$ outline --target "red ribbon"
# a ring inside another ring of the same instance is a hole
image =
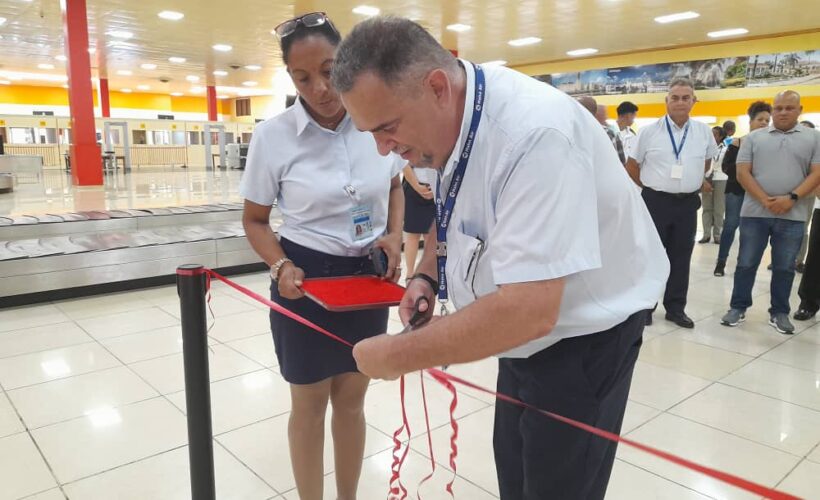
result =
[[[447,491],[453,496],[453,485],[456,474],[456,467],[458,428],[454,415],[457,403],[457,393],[453,382],[493,396],[498,399],[542,414],[548,417],[613,442],[621,443],[662,459],[713,478],[736,487],[773,500],[800,500],[800,498],[753,482],[719,470],[705,466],[596,427],[533,406],[510,396],[490,390],[439,369],[432,368],[425,371],[448,390],[452,396],[450,408],[450,422],[452,430],[450,464],[454,472],[453,478],[446,486]],[[216,278],[244,294],[249,296],[288,317],[352,348],[352,344],[262,296],[228,279],[209,269],[202,268],[193,270],[178,269],[177,274],[181,276],[191,276],[207,274]],[[390,495],[401,493],[401,499],[406,498],[407,492],[400,480],[400,470],[409,450],[410,431],[404,403],[404,376],[400,380],[403,425],[393,434],[394,446],[394,460],[390,482]],[[396,455],[401,446],[401,442],[397,437],[407,428],[408,444],[399,460]],[[435,465],[433,457],[428,418],[428,442],[433,469]],[[394,489],[393,482],[398,482],[398,486]],[[419,484],[428,480],[432,473]],[[425,418],[427,418],[425,398]],[[424,399],[424,389],[422,384],[422,393]]]

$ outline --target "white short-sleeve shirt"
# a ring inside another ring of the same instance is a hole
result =
[[[637,135],[629,126],[619,131],[619,135],[621,139],[625,156],[629,157],[631,152],[634,145],[635,139]]]
[[[277,201],[283,222],[278,231],[281,237],[315,250],[338,256],[365,256],[373,242],[386,232],[390,184],[406,162],[392,153],[386,157],[379,155],[373,135],[358,131],[347,115],[335,131],[322,128],[308,114],[299,98],[295,104],[282,113],[257,125],[251,140],[246,167],[240,185],[240,193],[243,198],[260,205],[271,206]],[[372,222],[372,235],[362,239],[357,238],[353,220],[354,210],[369,206]]]
[[[609,330],[640,310],[651,309],[664,289],[669,270],[666,254],[644,203],[624,169],[608,137],[593,116],[570,97],[552,87],[505,67],[486,67],[486,99],[471,156],[447,232],[447,273],[450,299],[458,309],[506,284],[563,278],[567,279],[557,324],[550,334],[500,355],[504,357],[527,357],[564,339]],[[461,135],[442,173],[441,192],[446,192],[469,129],[475,90],[475,77],[472,65],[464,62],[468,83]]]
[[[640,164],[640,178],[643,185],[657,191],[672,193],[691,193],[700,189],[704,180],[706,159],[711,160],[717,153],[717,146],[710,127],[704,123],[691,119],[682,127],[678,127],[670,118],[668,121],[677,145],[680,147],[686,126],[689,125],[690,129],[680,155],[682,166],[682,175],[680,179],[673,178],[673,170],[677,163],[673,145],[666,126],[668,116],[664,116],[654,123],[640,129],[629,154]]]

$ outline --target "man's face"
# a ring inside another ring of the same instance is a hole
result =
[[[679,118],[688,117],[691,110],[695,102],[694,92],[692,88],[684,85],[678,85],[670,89],[666,98],[667,112],[672,118]]]
[[[624,122],[625,126],[629,127],[633,125],[636,117],[636,113],[627,113],[622,115],[621,116],[623,122]]]
[[[444,106],[448,96],[442,96],[439,89],[433,88],[429,81],[434,70],[421,81],[390,86],[373,73],[364,73],[357,78],[352,89],[342,95],[342,100],[355,125],[359,130],[371,132],[376,140],[379,154],[386,155],[393,151],[416,167],[426,167],[441,168],[447,160],[457,139],[441,132],[447,130],[453,119],[452,112]],[[444,72],[437,71],[441,74],[431,78],[441,79]]]
[[[772,109],[772,117],[773,125],[778,129],[784,131],[789,130],[795,126],[799,117],[802,112],[802,107],[800,103],[799,97],[794,94],[785,94],[776,96]]]

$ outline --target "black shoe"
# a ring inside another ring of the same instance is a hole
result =
[[[681,328],[685,328],[690,329],[694,328],[694,323],[683,311],[678,313],[666,313],[665,319],[674,323]]]
[[[647,316],[645,325],[647,326],[651,326],[653,323],[653,314],[651,313]]]
[[[725,276],[725,261],[721,261],[719,260],[716,265],[714,272],[713,271],[714,276],[721,277]]]
[[[710,237],[708,236],[706,236],[701,239],[697,241],[697,243],[702,244],[707,243],[710,241]]]
[[[794,319],[800,321],[806,321],[812,319],[817,313],[817,311],[811,311],[807,309],[801,307],[793,316]]]
[[[795,266],[795,271],[798,273],[804,273],[805,269],[805,264],[803,263],[797,263]]]

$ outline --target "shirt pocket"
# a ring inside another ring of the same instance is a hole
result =
[[[457,308],[462,308],[469,304],[479,297],[487,294],[494,290],[492,275],[489,263],[487,242],[478,237],[468,235],[456,230],[453,235],[448,235],[448,256],[447,271],[449,298]]]

